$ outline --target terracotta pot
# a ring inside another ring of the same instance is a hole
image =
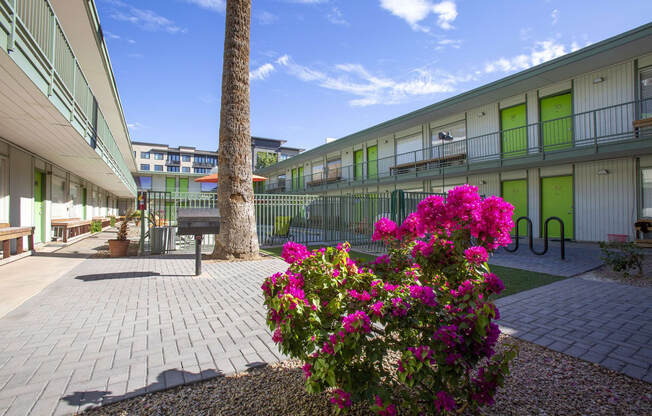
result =
[[[110,257],[125,257],[127,254],[130,242],[129,240],[120,240],[114,239],[112,240],[108,240],[110,252]]]

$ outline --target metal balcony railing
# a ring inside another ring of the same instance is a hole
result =
[[[438,144],[427,148],[342,167],[332,172],[306,175],[285,180],[285,189],[295,192],[325,190],[335,186],[352,186],[369,182],[376,182],[389,178],[434,177],[450,173],[517,165],[550,158],[563,159],[564,155],[571,156],[570,152],[595,153],[606,147],[611,147],[607,151],[613,151],[614,145],[628,143],[652,146],[652,128],[635,129],[634,121],[652,117],[652,98],[601,108],[568,116],[495,132],[458,141]],[[278,189],[279,184],[266,184],[266,189]]]
[[[47,82],[47,95],[57,102],[63,104],[58,107],[63,114],[68,117],[72,126],[81,125],[82,135],[90,136],[89,143],[113,169],[132,193],[136,194],[136,184],[92,92],[56,15],[48,0],[0,0],[0,30],[4,30],[8,35],[8,51],[14,51],[17,47],[29,59],[39,75]]]

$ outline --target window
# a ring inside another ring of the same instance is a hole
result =
[[[652,168],[642,168],[641,171],[641,217],[652,218]]]
[[[157,171],[162,172],[163,170],[163,166],[161,165],[154,165],[154,170]]]
[[[640,80],[640,84],[641,114],[640,118],[642,119],[652,117],[652,67],[648,67],[640,70],[639,76]]]
[[[179,166],[167,166],[167,171],[170,172],[178,172],[180,171]]]
[[[341,178],[342,174],[341,170],[342,166],[341,159],[336,159],[334,160],[328,161],[327,165],[328,169],[327,177],[330,178]]]
[[[438,127],[431,129],[431,134],[432,153],[431,158],[438,158],[466,154],[466,126],[464,120],[458,122]],[[445,139],[443,141],[440,137],[440,132]]]
[[[190,167],[182,167],[182,172],[187,173],[191,172],[190,171]]]
[[[150,169],[150,165],[148,164],[141,164],[140,166],[140,170],[147,171],[151,170]]]
[[[213,156],[201,155],[195,155],[194,160],[195,164],[205,164],[213,166],[217,166],[217,157]]]
[[[191,160],[191,155],[184,154],[180,157],[182,157],[182,161],[185,162],[190,162]]]
[[[177,153],[168,153],[168,154],[167,158],[168,162],[177,163],[177,165],[180,161],[180,155]]]
[[[210,169],[206,168],[194,168],[194,173],[199,174],[205,174],[210,172]]]
[[[201,192],[213,192],[217,190],[217,183],[201,183]]]
[[[141,176],[136,178],[137,180],[137,184],[139,189],[146,190],[151,190],[152,188],[152,177],[150,176]]]
[[[150,152],[141,152],[141,159],[150,159]]]
[[[164,158],[164,154],[162,153],[153,153],[155,161],[156,160],[163,160]]]
[[[396,161],[397,165],[413,162],[424,159],[423,155],[421,151],[423,147],[421,134],[417,134],[397,139],[396,144]]]
[[[312,168],[312,180],[314,181],[323,179],[323,164],[321,163],[313,163]]]

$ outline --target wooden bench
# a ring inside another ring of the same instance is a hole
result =
[[[55,239],[61,238],[65,244],[69,239],[90,232],[91,222],[90,220],[82,220],[78,218],[71,218],[67,219],[54,219],[50,222],[54,232]]]
[[[307,182],[308,187],[309,186],[317,186],[336,182],[340,181],[342,179],[341,176],[333,176],[335,177],[330,177],[321,179],[317,179],[312,181]]]
[[[34,250],[34,227],[11,227],[9,226],[0,228],[0,241],[2,242],[3,258],[5,259],[10,256],[10,246],[11,240],[16,240],[16,254],[20,254],[23,253],[23,237],[28,236],[28,248],[30,251]]]
[[[92,221],[98,221],[102,223],[102,228],[106,228],[106,227],[110,226],[110,218],[104,217],[94,217],[93,216]]]
[[[638,219],[635,224],[635,236],[636,238],[635,243],[642,247],[652,247],[652,239],[647,239],[643,238],[644,234],[652,232],[652,220],[644,219]]]
[[[5,228],[10,227],[10,224],[8,223],[0,223],[0,228]]]
[[[400,164],[390,167],[390,176],[407,173],[413,168],[417,171],[438,168],[444,166],[450,166],[452,163],[466,160],[466,154],[454,154],[456,155],[444,156],[446,157],[428,159],[412,162]]]
[[[634,135],[635,139],[639,137],[640,129],[647,128],[652,128],[652,117],[648,118],[633,121]]]

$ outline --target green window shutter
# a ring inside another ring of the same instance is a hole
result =
[[[573,128],[572,111],[572,97],[570,93],[540,99],[542,142],[545,150],[554,150],[572,147]]]
[[[501,110],[501,140],[503,157],[510,157],[521,156],[526,153],[528,144],[527,135],[527,127],[526,104],[521,104]]]

